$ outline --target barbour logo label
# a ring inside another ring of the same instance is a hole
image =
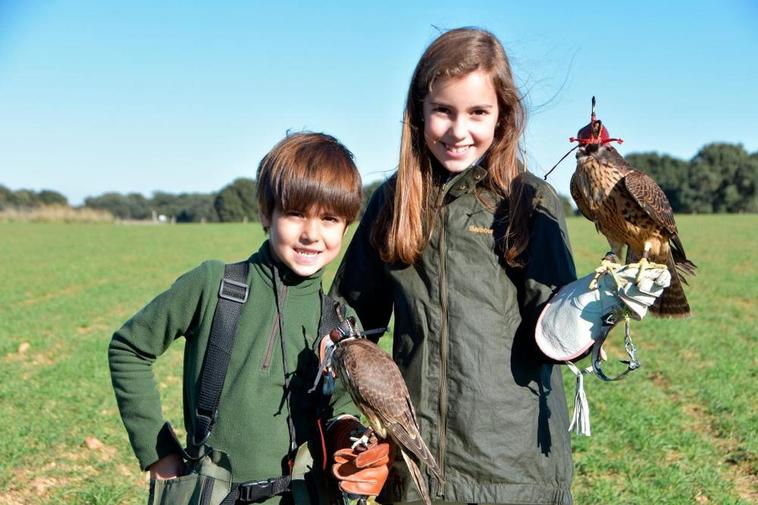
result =
[[[468,231],[472,233],[479,234],[493,235],[493,230],[489,228],[472,225],[468,226]]]

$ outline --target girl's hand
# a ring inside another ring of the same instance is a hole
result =
[[[169,454],[151,465],[148,469],[150,474],[150,478],[156,480],[165,480],[175,478],[183,474],[184,468],[184,464],[181,458],[178,454]]]

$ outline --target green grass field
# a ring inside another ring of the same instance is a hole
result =
[[[258,224],[157,226],[24,224],[6,223],[0,227],[0,504],[70,503],[75,504],[143,503],[146,497],[147,479],[138,469],[116,409],[108,372],[106,350],[112,331],[183,272],[205,259],[241,260],[260,244],[264,236]],[[643,368],[624,381],[607,385],[589,377],[586,386],[592,412],[593,437],[574,437],[575,472],[574,491],[576,504],[617,503],[625,504],[758,503],[758,426],[756,398],[758,279],[752,255],[758,248],[758,215],[726,216],[679,216],[678,221],[685,248],[700,270],[687,291],[695,314],[688,320],[646,320],[632,327]],[[157,373],[166,415],[176,425],[181,425],[181,347],[178,342],[158,363]],[[589,222],[572,217],[569,227],[579,273],[590,273],[608,247]],[[621,333],[615,333],[609,348],[618,355]],[[573,377],[566,374],[567,389],[573,398]]]

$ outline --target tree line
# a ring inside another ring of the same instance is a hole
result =
[[[655,153],[634,153],[626,156],[627,161],[634,167],[651,175],[664,190],[675,213],[723,213],[758,212],[758,198],[755,193],[758,182],[758,152],[749,154],[741,144],[714,143],[705,146],[689,161]],[[113,192],[86,198],[83,207],[108,211],[117,219],[134,220],[150,220],[161,216],[177,222],[234,222],[258,220],[255,179],[238,178],[217,192],[211,193],[188,193],[174,194],[156,190],[150,198],[137,193],[124,194]],[[25,189],[13,191],[0,184],[0,208],[29,208],[53,205],[69,206],[66,197],[56,191],[44,190],[37,192]],[[364,186],[364,208],[373,192],[382,182],[378,181]],[[568,215],[573,211],[568,197],[561,196]]]
[[[662,188],[671,204],[673,211],[679,213],[723,213],[758,212],[758,198],[756,194],[758,183],[758,152],[749,154],[741,144],[714,143],[704,146],[691,160],[686,161],[655,153],[631,154],[625,157],[633,167],[650,175]]]

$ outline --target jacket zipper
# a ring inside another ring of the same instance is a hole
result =
[[[280,315],[277,309],[274,321],[268,342],[266,352],[264,356],[264,360],[262,366],[262,370],[267,370],[270,366],[274,348],[276,341],[277,332],[279,324]],[[286,295],[287,288],[285,285],[282,290],[282,298],[281,302],[282,306],[283,306]]]
[[[439,394],[439,410],[440,414],[439,431],[439,448],[437,460],[443,480],[445,473],[444,463],[446,443],[447,409],[447,370],[448,352],[447,305],[448,300],[446,266],[445,243],[446,208],[442,206],[440,214],[440,233],[439,246],[440,268],[439,282],[441,317],[440,326],[440,371]],[[438,483],[438,496],[443,496],[442,489],[442,483]]]

